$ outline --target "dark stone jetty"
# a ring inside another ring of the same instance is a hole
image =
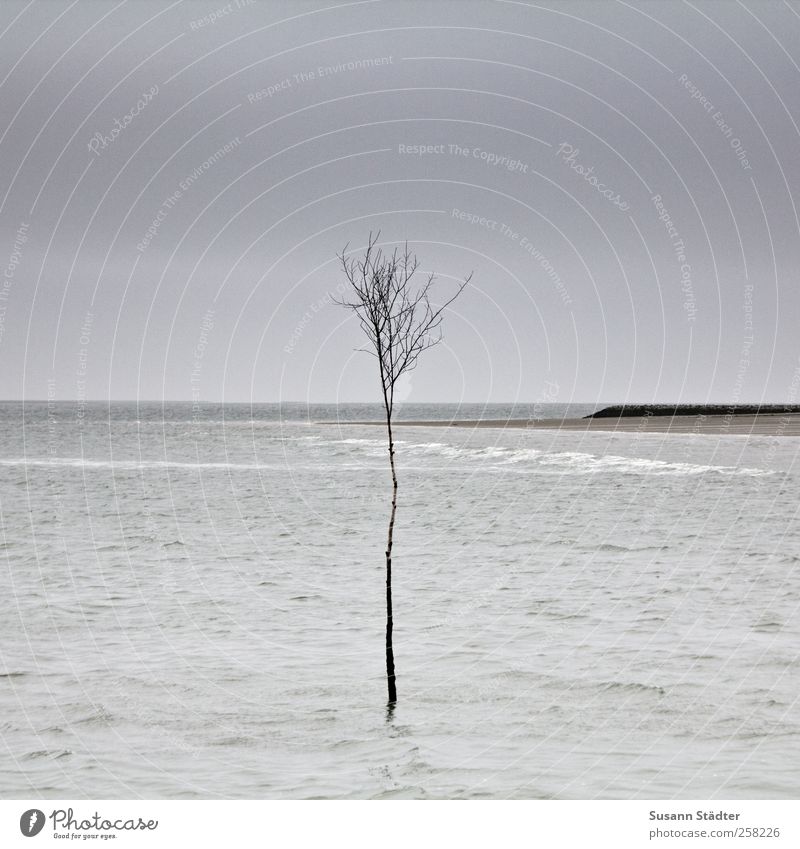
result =
[[[800,413],[800,405],[784,404],[736,404],[732,405],[718,404],[635,404],[633,405],[615,405],[607,407],[585,417],[586,419],[609,418],[637,417],[652,416],[657,417],[696,416],[714,416]]]

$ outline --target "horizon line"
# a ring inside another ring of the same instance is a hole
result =
[[[517,400],[501,401],[471,400],[449,401],[397,401],[394,406],[411,405],[467,405],[531,405],[552,406],[561,405],[645,406],[649,405],[670,406],[693,406],[708,405],[734,407],[745,406],[794,405],[792,400],[739,400],[732,402],[727,400],[633,401],[606,400],[602,401],[557,401]],[[131,398],[119,399],[97,398],[86,399],[70,398],[2,398],[0,404],[11,403],[135,404],[167,404],[208,405],[233,404],[238,405],[287,404],[320,405],[334,406],[348,404],[365,404],[383,406],[383,402],[379,399],[372,401],[350,400],[327,401],[319,400],[260,400],[256,401],[216,400],[195,401],[190,399],[167,398],[163,399],[139,399]]]

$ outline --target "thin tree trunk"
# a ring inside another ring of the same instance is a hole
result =
[[[391,561],[393,536],[397,499],[397,491],[398,487],[394,459],[394,451],[390,412],[387,407],[387,424],[389,444],[389,453],[393,488],[391,514],[389,523],[386,553],[386,603],[387,613],[386,636],[386,659],[388,690],[388,702],[390,706],[394,705],[397,699],[393,647],[392,579]]]
[[[351,300],[334,298],[335,302],[355,313],[377,359],[387,423],[389,455],[392,478],[392,499],[386,550],[386,657],[388,692],[388,716],[392,717],[397,698],[393,646],[392,577],[392,549],[398,486],[395,464],[392,424],[394,389],[401,376],[414,369],[421,354],[441,341],[441,326],[444,311],[466,287],[473,275],[468,276],[453,295],[438,307],[432,305],[429,297],[435,278],[433,273],[427,274],[427,280],[418,287],[412,280],[418,268],[418,259],[407,247],[385,255],[379,244],[380,231],[374,235],[370,232],[366,250],[361,259],[347,257],[349,243],[339,256],[343,272],[352,289]]]

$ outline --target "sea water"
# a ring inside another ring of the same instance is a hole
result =
[[[800,735],[797,682],[800,678],[800,537],[798,511],[800,440],[793,438],[414,427],[396,427],[399,498],[393,562],[398,705],[386,712],[384,558],[390,494],[387,442],[377,406],[98,404],[5,403],[1,407],[0,796],[91,798],[796,798]],[[398,415],[408,420],[580,415],[592,408],[406,405]],[[342,423],[375,418],[374,427]]]

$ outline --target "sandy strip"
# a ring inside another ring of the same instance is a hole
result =
[[[792,413],[780,414],[699,415],[695,416],[638,416],[615,418],[544,420],[486,420],[434,421],[395,421],[392,426],[491,428],[528,428],[550,430],[593,431],[636,433],[658,433],[725,435],[800,436],[800,414]],[[340,422],[339,425],[352,424],[382,426],[381,422]]]

